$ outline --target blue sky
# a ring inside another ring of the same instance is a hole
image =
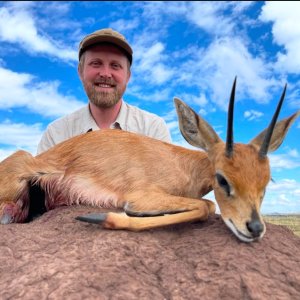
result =
[[[20,148],[35,154],[37,145],[48,123],[57,118],[72,112],[88,102],[77,73],[77,51],[80,40],[87,34],[98,29],[110,27],[123,33],[132,46],[134,53],[131,81],[123,98],[129,103],[162,116],[168,124],[174,143],[190,148],[179,133],[173,102],[175,96],[181,98],[210,123],[223,140],[225,137],[228,99],[233,81],[237,75],[237,87],[234,126],[235,141],[247,143],[268,125],[285,83],[288,84],[286,99],[280,115],[280,119],[288,116],[300,109],[300,2],[265,2],[261,1],[251,2],[187,2],[183,1],[171,2],[41,2],[0,2],[0,160]],[[300,213],[300,117],[293,125],[281,147],[275,152],[269,155],[274,183],[269,183],[262,209],[262,213]]]

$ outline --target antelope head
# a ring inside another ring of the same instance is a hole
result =
[[[268,128],[263,131],[248,144],[233,143],[233,116],[236,80],[235,80],[232,89],[229,103],[228,114],[227,136],[225,144],[220,138],[210,125],[183,102],[176,98],[174,99],[179,121],[179,126],[182,134],[187,142],[206,151],[209,159],[214,169],[215,177],[213,184],[214,194],[220,210],[222,218],[226,224],[237,237],[244,242],[250,242],[262,238],[266,231],[264,222],[260,213],[260,209],[264,196],[267,184],[270,180],[270,167],[267,153],[276,150],[281,144],[290,126],[300,113],[299,111],[288,118],[276,123],[286,91],[286,85],[285,87],[275,113]]]

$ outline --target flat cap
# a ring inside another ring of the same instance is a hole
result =
[[[110,43],[115,45],[122,50],[129,60],[130,64],[132,64],[132,56],[133,52],[131,47],[124,36],[118,32],[110,28],[106,28],[104,29],[98,30],[90,34],[83,38],[79,45],[79,60],[84,51],[85,51],[90,47],[97,44],[104,43]]]

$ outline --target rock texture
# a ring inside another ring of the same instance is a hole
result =
[[[99,209],[79,206],[56,208],[30,223],[22,224],[0,225],[0,299],[140,299],[189,299],[240,299],[300,299],[300,238],[284,227],[267,224],[267,233],[262,241],[250,244],[243,243],[237,240],[225,226],[219,216],[211,217],[208,221],[199,223],[189,223],[136,233],[132,232],[103,230],[99,225],[83,223],[73,219],[78,215],[99,211]]]

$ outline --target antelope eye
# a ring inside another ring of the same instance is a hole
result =
[[[230,194],[231,188],[229,184],[225,178],[225,177],[220,174],[217,173],[216,176],[217,181],[219,185],[225,192],[228,197],[230,196]]]

